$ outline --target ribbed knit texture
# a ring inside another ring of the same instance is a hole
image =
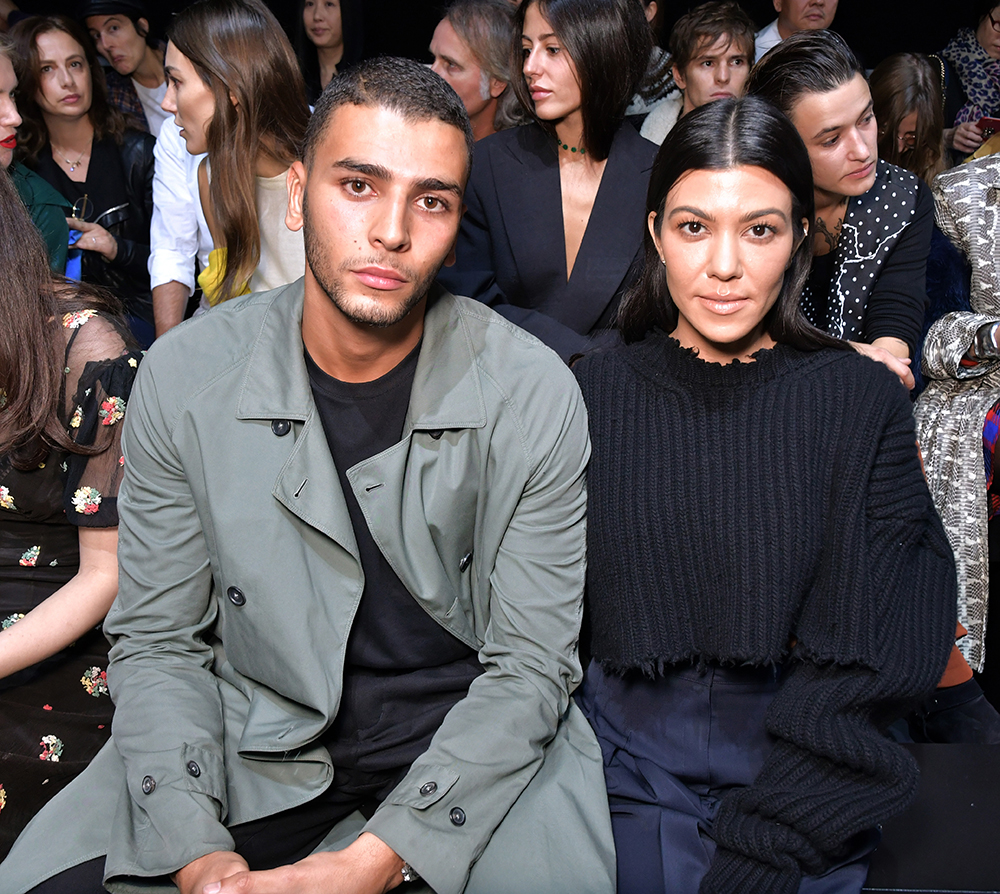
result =
[[[921,474],[909,401],[897,378],[882,365],[849,351],[801,352],[783,345],[758,353],[753,363],[708,364],[659,332],[639,343],[588,356],[575,367],[589,410],[593,451],[588,474],[588,607],[591,653],[610,671],[656,673],[679,661],[763,665],[789,661],[783,684],[765,719],[777,742],[754,784],[724,797],[713,832],[720,848],[700,890],[722,894],[796,891],[801,873],[819,874],[842,852],[849,838],[902,810],[914,795],[918,770],[911,756],[879,732],[911,700],[932,690],[944,669],[955,632],[956,581],[952,554]]]

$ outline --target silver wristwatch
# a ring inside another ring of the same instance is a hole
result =
[[[416,872],[410,864],[404,861],[401,871],[403,882],[413,882],[421,880],[421,876]]]

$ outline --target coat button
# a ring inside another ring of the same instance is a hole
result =
[[[192,760],[186,764],[186,768],[189,775],[196,778],[200,776],[201,772],[200,767],[197,762]]]
[[[428,433],[432,439],[436,440],[440,440],[443,435],[443,430],[430,430]]]
[[[461,558],[459,565],[459,571],[464,573],[470,565],[472,561],[473,556],[473,552],[471,551]]]
[[[449,814],[449,818],[452,824],[459,827],[465,823],[466,817],[464,810],[458,807],[453,807]]]
[[[279,437],[282,437],[288,434],[291,429],[291,422],[288,420],[274,420],[271,424],[271,429],[274,434]]]
[[[143,779],[141,783],[141,788],[144,794],[150,794],[156,789],[156,782],[152,777],[147,775]]]
[[[437,784],[433,780],[425,783],[420,787],[419,792],[422,796],[429,796],[433,794],[437,791]]]
[[[233,586],[228,588],[227,595],[230,601],[236,606],[243,606],[246,602],[246,598],[242,591],[236,587]]]

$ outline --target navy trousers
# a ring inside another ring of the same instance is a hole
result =
[[[596,662],[591,662],[576,698],[595,731],[602,748],[617,857],[618,894],[695,894],[717,850],[711,831],[720,800],[733,786],[746,786],[755,779],[774,742],[764,727],[764,715],[780,684],[780,669],[710,667],[704,674],[693,668],[681,668],[653,681],[636,674],[623,678],[605,673]],[[802,878],[799,894],[859,894],[865,882],[869,857],[879,838],[876,831],[860,838],[850,856],[821,876]]]

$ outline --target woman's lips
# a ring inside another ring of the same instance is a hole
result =
[[[0,141],[0,146],[6,149],[12,149],[16,148],[17,142],[16,134],[13,134],[8,137]]]
[[[736,312],[749,300],[742,296],[737,296],[727,295],[725,296],[713,295],[700,296],[702,302],[707,305],[710,310],[719,315],[728,315]]]
[[[71,94],[62,98],[61,102],[67,104],[76,104],[80,99],[80,94]]]

